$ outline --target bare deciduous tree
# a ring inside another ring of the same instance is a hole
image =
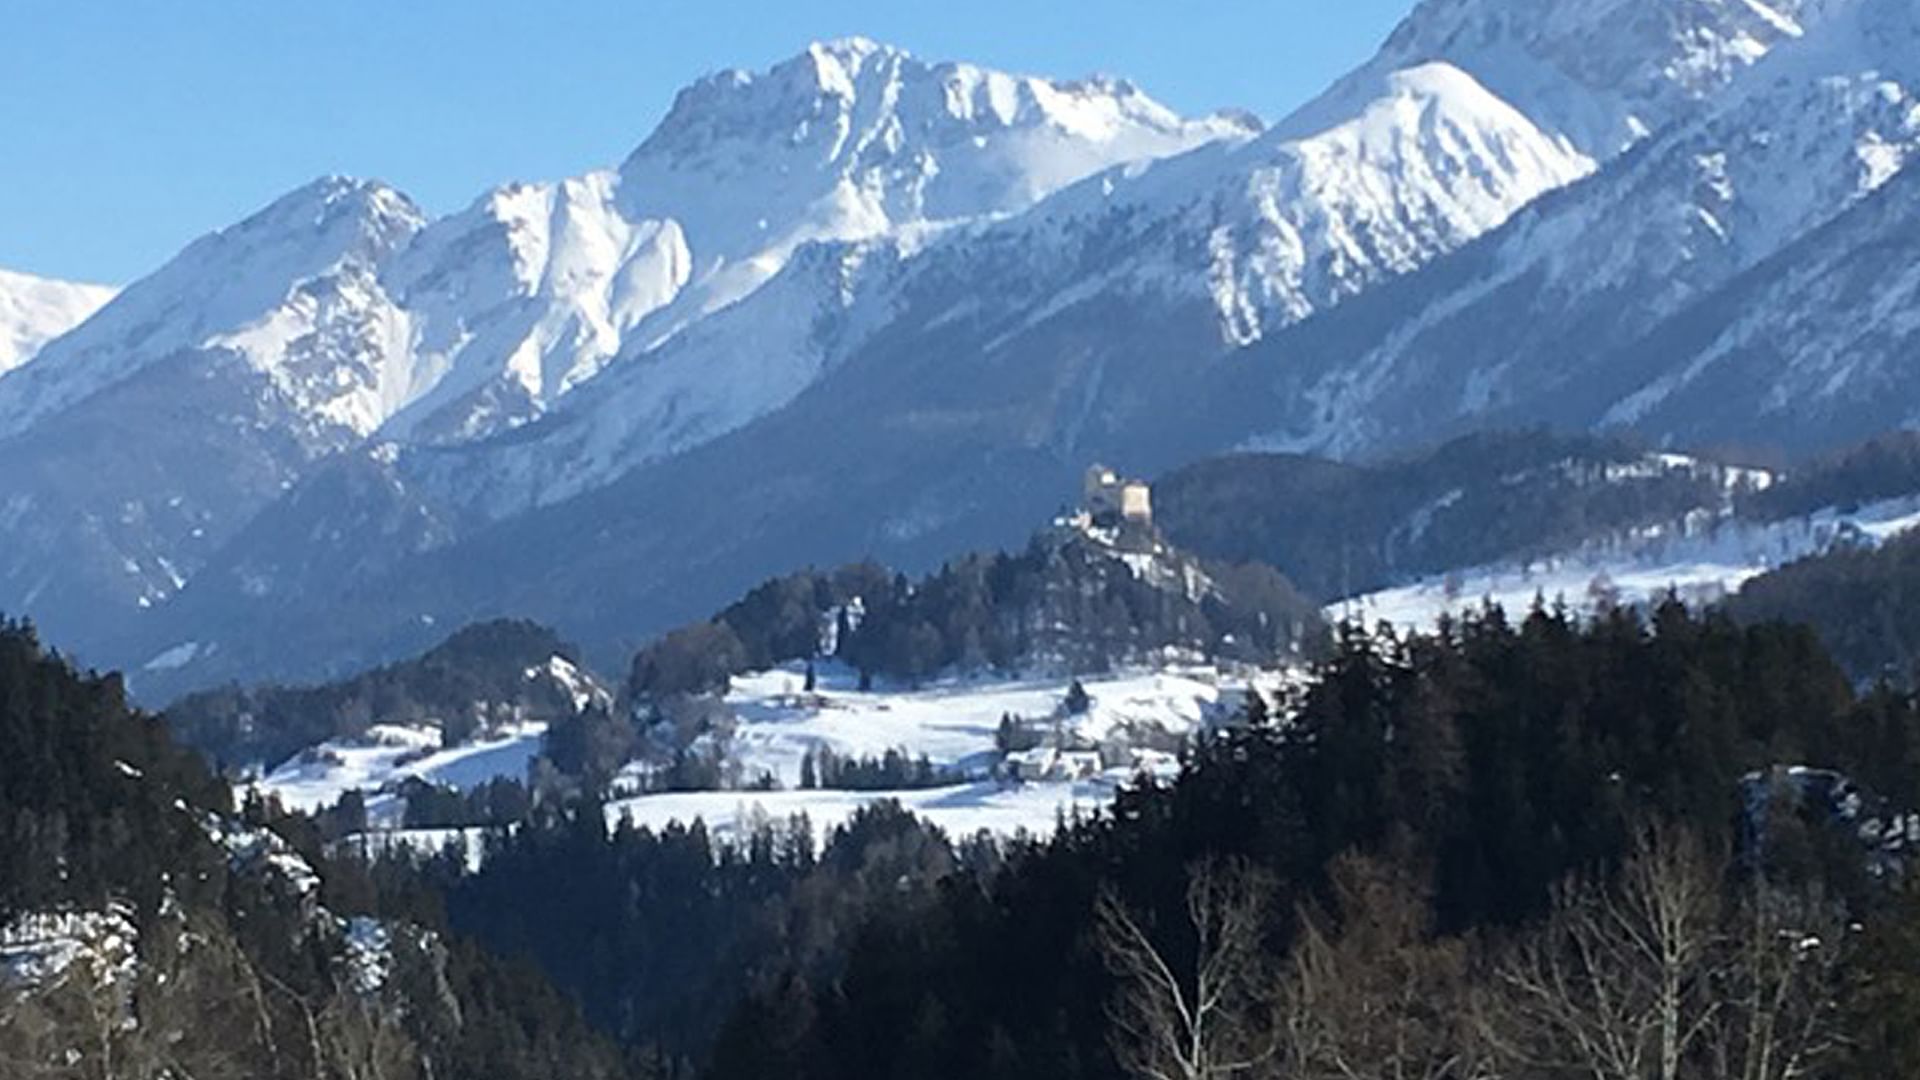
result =
[[[1792,1080],[1814,1074],[1839,1049],[1835,1009],[1846,942],[1846,921],[1837,907],[1818,894],[1786,892],[1761,886],[1750,890],[1732,914],[1725,943],[1727,954],[1715,992],[1724,1005],[1707,1037],[1711,1051],[1709,1063],[1714,1080]]]
[[[1273,983],[1266,966],[1262,946],[1270,885],[1243,863],[1206,861],[1191,868],[1185,906],[1187,942],[1158,944],[1136,915],[1109,894],[1098,903],[1097,935],[1104,958],[1123,984],[1111,1008],[1116,1056],[1128,1074],[1148,1080],[1215,1080],[1252,1073],[1273,1058],[1277,1036],[1272,1024]]]
[[[1663,829],[1651,830],[1624,867],[1616,889],[1593,880],[1575,879],[1557,888],[1553,912],[1542,929],[1514,943],[1498,969],[1498,1014],[1485,1029],[1515,1063],[1568,1069],[1599,1080],[1679,1080],[1682,1060],[1714,1022],[1719,1006],[1713,997],[1710,967],[1718,929],[1718,886],[1714,862],[1692,837]]]
[[[1336,861],[1331,872],[1336,903],[1332,912],[1303,911],[1301,935],[1290,958],[1283,1006],[1289,1053],[1284,1075],[1323,1080],[1469,1080],[1487,1075],[1476,1029],[1467,1020],[1471,973],[1467,942],[1431,939],[1429,900],[1422,882],[1403,868],[1351,854]]]
[[[1827,1033],[1841,940],[1833,911],[1815,898],[1780,892],[1757,882],[1729,903],[1727,864],[1686,833],[1658,827],[1645,833],[1612,887],[1580,878],[1561,885],[1546,926],[1513,942],[1497,963],[1495,985],[1481,1002],[1481,1031],[1512,1071],[1562,1072],[1598,1080],[1788,1080],[1807,1075],[1832,1047]]]

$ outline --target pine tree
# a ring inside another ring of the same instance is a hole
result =
[[[1092,699],[1079,679],[1075,679],[1068,690],[1064,703],[1065,709],[1068,715],[1080,716],[1089,712],[1092,706]]]

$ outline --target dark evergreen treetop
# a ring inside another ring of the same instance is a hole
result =
[[[1811,626],[1854,679],[1864,683],[1882,679],[1909,688],[1920,673],[1920,535],[1906,535],[1878,547],[1848,546],[1789,564],[1749,581],[1727,606],[1738,618],[1791,620]]]

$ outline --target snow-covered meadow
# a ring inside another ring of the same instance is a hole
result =
[[[1749,580],[1782,565],[1847,544],[1875,545],[1920,525],[1920,496],[1875,502],[1851,511],[1828,509],[1806,516],[1761,523],[1726,517],[1694,520],[1683,529],[1652,528],[1630,537],[1534,559],[1459,570],[1329,605],[1328,618],[1390,623],[1403,628],[1431,628],[1441,616],[1496,602],[1510,613],[1526,612],[1537,600],[1585,613],[1600,603],[1644,604],[1672,592],[1689,603],[1712,603],[1736,591]]]
[[[459,746],[443,748],[438,728],[376,725],[360,737],[326,741],[277,766],[252,787],[278,799],[286,808],[312,813],[337,803],[348,791],[359,790],[366,796],[370,818],[376,825],[397,826],[404,808],[390,789],[411,778],[468,792],[498,777],[525,780],[528,766],[540,752],[547,724],[532,722],[505,726]]]
[[[771,789],[638,794],[647,767],[635,762],[616,779],[616,798],[607,805],[608,821],[657,828],[700,819],[716,837],[737,837],[764,820],[783,823],[802,813],[822,836],[866,805],[892,799],[954,835],[1050,833],[1062,816],[1097,811],[1124,785],[1144,774],[1168,775],[1178,767],[1177,748],[1199,730],[1235,716],[1250,686],[1271,692],[1291,676],[1282,672],[1228,672],[1202,665],[1133,670],[1081,680],[1091,702],[1082,714],[1068,714],[1064,704],[1074,679],[1067,676],[953,679],[919,687],[880,685],[863,691],[854,672],[833,663],[818,666],[814,689],[807,690],[805,665],[795,664],[736,678],[723,703],[733,722],[724,742],[727,758],[749,783],[771,780]],[[254,786],[292,808],[318,811],[355,788],[364,793],[381,846],[411,841],[398,830],[405,812],[397,787],[410,778],[469,791],[497,777],[523,780],[542,745],[544,725],[526,724],[496,730],[467,745],[443,749],[437,729],[378,725],[361,738],[329,741],[273,769]],[[944,782],[941,786],[865,791],[801,789],[804,758],[825,751],[843,760],[878,759],[893,751],[912,762],[925,758]],[[1008,758],[995,743],[1003,719],[1014,717],[1038,745]],[[422,830],[417,847],[437,847],[448,838],[444,830]]]
[[[1287,677],[1279,672],[1227,673],[1207,665],[1131,671],[1081,680],[1092,702],[1083,715],[1067,715],[1063,705],[1073,680],[1065,676],[1018,679],[962,678],[919,688],[883,687],[862,691],[853,672],[833,665],[817,669],[815,690],[806,691],[804,666],[789,666],[736,679],[726,702],[738,721],[729,745],[745,776],[772,776],[780,789],[650,794],[618,800],[607,806],[610,821],[657,828],[698,818],[718,837],[738,836],[763,822],[781,823],[802,813],[821,836],[878,800],[893,800],[952,834],[1049,835],[1062,817],[1103,809],[1119,789],[1144,774],[1168,775],[1178,767],[1173,748],[1204,728],[1234,716],[1251,685],[1270,691]],[[877,758],[894,749],[912,760],[922,756],[955,783],[939,787],[892,791],[799,790],[803,758],[824,749],[843,758]],[[995,737],[1004,716],[1021,721],[1044,745],[1012,756],[1019,767],[1007,770]]]

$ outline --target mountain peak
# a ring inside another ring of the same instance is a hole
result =
[[[335,347],[372,356],[390,343],[326,342],[323,330],[347,337],[385,337],[397,332],[383,313],[386,303],[372,283],[381,262],[406,245],[426,225],[425,215],[404,195],[384,183],[326,175],[281,196],[237,224],[203,236],[154,273],[131,285],[100,313],[40,351],[32,362],[0,383],[0,434],[11,434],[184,350],[237,351],[257,370],[281,372],[297,367],[312,381],[337,388],[338,379],[323,358]],[[362,321],[379,324],[343,332],[341,324]],[[357,414],[348,425],[367,429],[373,421]]]
[[[907,58],[911,55],[906,50],[878,42],[867,37],[855,35],[846,37],[816,41],[809,45],[804,55],[820,65],[831,63],[843,68],[857,68],[877,56],[888,58]]]
[[[1350,113],[1355,97],[1391,71],[1439,60],[1460,68],[1546,130],[1590,157],[1603,161],[1653,131],[1674,122],[1779,44],[1796,39],[1852,0],[1424,0],[1400,24],[1372,60],[1281,123],[1290,136],[1305,136]]]
[[[958,62],[929,63],[900,48],[859,36],[814,42],[799,54],[760,73],[731,68],[705,77],[679,92],[665,120],[624,165],[672,157],[696,163],[723,153],[722,145],[747,141],[802,149],[834,161],[879,148],[893,153],[904,144],[934,140],[958,143],[1004,130],[1055,127],[1068,133],[1112,136],[1129,124],[1165,134],[1211,125],[1217,134],[1244,130],[1244,121],[1218,118],[1188,121],[1151,99],[1128,80],[1101,76],[1066,81],[1012,74]]]
[[[305,227],[322,234],[345,228],[360,231],[368,240],[386,245],[425,226],[426,214],[404,194],[383,182],[329,173],[283,195],[238,225],[236,230],[301,230]]]
[[[684,305],[696,314],[719,310],[768,280],[802,243],[869,240],[1021,212],[1045,196],[1113,165],[1176,154],[1214,140],[1249,136],[1245,122],[1225,117],[1186,120],[1121,80],[1054,81],[949,62],[927,63],[900,49],[859,38],[814,43],[796,57],[759,73],[727,70],[700,80],[679,93],[668,115],[619,170],[619,209],[626,219],[677,222],[691,252],[693,291]]]

